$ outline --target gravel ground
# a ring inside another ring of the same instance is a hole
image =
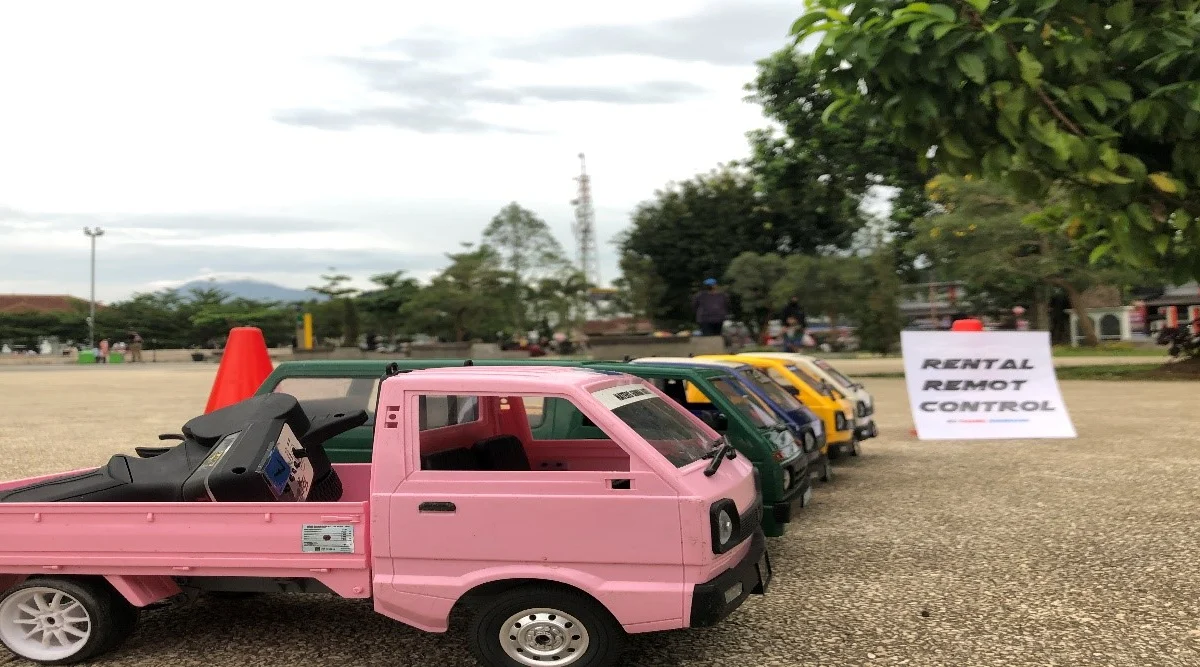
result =
[[[1200,665],[1200,552],[1194,523],[1200,504],[1200,453],[1194,445],[1196,385],[1177,383],[1064,382],[1063,389],[1080,436],[1077,440],[981,443],[919,442],[907,435],[911,423],[902,380],[868,380],[877,399],[882,436],[865,444],[863,456],[840,465],[834,483],[822,487],[788,536],[770,542],[776,575],[767,597],[752,599],[718,628],[634,637],[627,665],[911,665],[920,667],[979,665]],[[472,665],[459,636],[423,634],[376,615],[367,602],[308,597],[275,596],[252,602],[203,603],[145,613],[140,631],[124,646],[95,665],[224,667],[258,665],[341,664],[360,666]],[[215,368],[182,366],[169,368],[134,367],[0,373],[0,479],[103,463],[112,453],[149,443],[202,410]]]

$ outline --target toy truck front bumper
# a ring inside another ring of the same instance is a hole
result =
[[[739,607],[752,594],[764,595],[772,577],[772,570],[764,533],[759,529],[753,534],[749,550],[739,562],[707,582],[695,585],[693,592],[689,625],[694,628],[712,626],[723,620]]]
[[[869,419],[864,421],[860,421],[856,424],[854,436],[857,440],[861,441],[877,437],[878,433],[874,419]]]
[[[813,476],[808,466],[797,460],[795,465],[788,468],[791,475],[791,485],[784,493],[780,500],[764,508],[774,519],[776,526],[789,523],[797,510],[804,508],[810,504],[813,492]]]

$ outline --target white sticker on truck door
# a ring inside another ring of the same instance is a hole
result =
[[[609,410],[613,410],[628,404],[655,397],[654,393],[643,384],[626,384],[593,392],[594,396]]]
[[[337,525],[309,524],[302,527],[302,552],[329,553],[354,553],[354,525]]]

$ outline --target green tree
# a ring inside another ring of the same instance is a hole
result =
[[[511,324],[521,331],[525,331],[530,320],[526,302],[528,286],[538,277],[560,272],[569,263],[561,246],[546,223],[534,213],[512,202],[501,210],[490,222],[483,232],[483,244],[494,249],[512,284]]]
[[[402,322],[400,311],[404,304],[414,298],[421,288],[415,279],[404,276],[404,270],[370,275],[371,282],[379,286],[379,289],[364,291],[354,298],[359,310],[368,317],[370,326],[378,329],[390,339],[400,330]]]
[[[750,320],[755,334],[764,330],[775,309],[774,291],[776,286],[785,273],[785,264],[783,258],[777,254],[771,253],[758,254],[751,252],[746,252],[737,256],[730,264],[725,274],[725,278],[731,293],[739,298],[742,311]]]
[[[330,273],[320,275],[325,284],[318,286],[311,286],[306,288],[329,297],[330,304],[325,310],[330,320],[330,324],[340,331],[343,345],[356,346],[359,333],[359,323],[357,311],[353,298],[361,290],[343,285],[352,279],[348,275],[334,273],[335,269],[330,267]]]
[[[510,314],[505,305],[495,297],[506,289],[505,272],[500,266],[497,253],[487,245],[471,251],[471,243],[463,243],[464,252],[446,254],[451,264],[401,307],[401,314],[410,330],[459,341],[490,334],[500,329]]]
[[[673,183],[655,193],[653,199],[640,203],[633,213],[630,227],[616,240],[620,253],[648,259],[663,288],[651,311],[654,320],[671,328],[693,322],[690,304],[692,294],[703,279],[723,275],[733,259],[743,252],[775,252],[798,243],[806,250],[823,241],[818,238],[796,238],[772,224],[775,217],[758,192],[754,174],[743,167],[724,166],[680,183]]]
[[[808,0],[809,10],[791,28],[797,39],[823,33],[812,64],[831,73],[822,86],[838,99],[825,111],[825,119],[834,122],[844,113],[862,113],[891,128],[903,143],[923,158],[931,151],[938,170],[949,175],[974,175],[1007,182],[1020,197],[1039,202],[1059,187],[1065,196],[1061,204],[1030,220],[1069,234],[1092,247],[1091,260],[1098,261],[1110,252],[1136,268],[1165,267],[1174,281],[1200,277],[1200,66],[1200,4],[1192,0],[1153,2],[1091,2],[1083,0],[956,0],[947,4],[888,0]]]
[[[581,324],[577,320],[581,311],[580,305],[585,302],[590,286],[581,272],[571,267],[566,267],[557,274],[540,278],[526,288],[527,321],[540,322],[545,321],[550,328],[570,328]]]
[[[828,71],[813,66],[810,58],[789,46],[758,62],[757,77],[747,88],[751,93],[747,99],[760,105],[765,116],[776,123],[779,129],[761,129],[749,133],[752,156],[748,164],[757,177],[761,192],[782,220],[774,222],[803,242],[786,244],[807,251],[813,250],[806,242],[815,239],[822,244],[843,248],[852,243],[852,235],[868,221],[861,207],[865,199],[880,186],[893,188],[889,229],[900,240],[907,238],[910,224],[929,210],[923,187],[927,177],[919,170],[915,154],[895,141],[890,127],[872,122],[868,113],[848,113],[823,125],[822,116],[836,99],[825,86]]]
[[[622,254],[619,261],[621,276],[612,282],[616,292],[611,306],[615,311],[630,315],[630,331],[634,330],[638,321],[644,319],[650,321],[653,327],[655,320],[655,310],[659,305],[666,288],[665,283],[655,270],[653,261],[649,257],[626,251]]]
[[[893,350],[899,340],[904,324],[899,307],[899,298],[901,283],[895,245],[876,238],[873,243],[874,248],[862,264],[862,278],[857,287],[858,296],[853,301],[853,314],[857,325],[856,330],[861,349],[883,355]]]
[[[783,276],[776,282],[773,292],[775,303],[782,305],[793,296],[798,297],[799,302],[809,316],[822,315],[828,318],[831,326],[837,326],[840,320],[853,313],[853,304],[850,295],[862,276],[861,259],[855,256],[825,256],[793,255],[785,258],[783,264]]]
[[[1067,236],[1022,223],[1024,219],[1041,214],[1035,204],[1023,202],[1004,185],[988,181],[958,179],[944,176],[933,179],[930,184],[931,195],[944,207],[945,213],[925,219],[914,227],[916,234],[910,244],[914,252],[923,254],[945,275],[953,275],[967,282],[967,292],[985,293],[999,289],[999,294],[1034,294],[1043,303],[1035,305],[1035,311],[1043,308],[1052,289],[1062,289],[1073,308],[1080,316],[1080,325],[1085,345],[1096,345],[1098,340],[1082,296],[1085,290],[1095,285],[1112,284],[1123,286],[1136,279],[1153,279],[1154,273],[1137,275],[1109,258],[1090,263],[1088,248],[1072,242]]]
[[[289,340],[292,329],[293,318],[289,310],[281,304],[238,298],[215,303],[207,303],[200,306],[191,313],[188,319],[193,328],[193,333],[204,340],[213,339],[224,342],[231,328],[244,326],[262,329],[265,338],[269,341]]]

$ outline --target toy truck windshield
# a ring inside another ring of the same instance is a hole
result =
[[[676,467],[681,468],[705,458],[712,444],[712,439],[676,407],[668,403],[642,384],[634,383],[593,391],[594,397]]]
[[[750,378],[768,397],[786,410],[791,411],[803,409],[803,404],[760,370],[753,368],[745,370],[746,376]]]

